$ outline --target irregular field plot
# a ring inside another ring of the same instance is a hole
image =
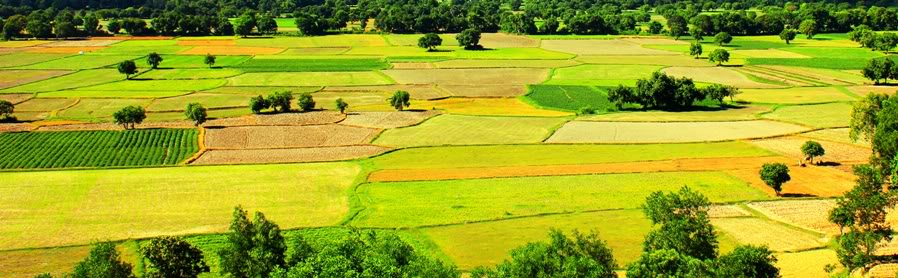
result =
[[[173,45],[169,46],[115,46],[103,49],[98,51],[98,53],[109,54],[117,54],[140,55],[147,55],[148,53],[155,52],[159,54],[176,54],[176,53],[191,49],[190,47],[180,46],[176,46]]]
[[[681,67],[670,67],[662,70],[663,72],[673,76],[690,78],[698,82],[714,83],[734,86],[740,88],[781,88],[779,86],[757,82],[750,79],[745,75],[740,73],[737,71],[720,67],[705,67],[701,68]]]
[[[399,89],[410,93],[410,97],[414,100],[420,100],[444,98],[449,96],[445,90],[441,90],[434,85],[428,84],[423,84],[421,85],[391,85],[369,86],[334,86],[326,87],[320,92],[338,94],[344,92],[352,93],[359,92],[368,92],[381,93],[390,95]],[[385,98],[380,101],[386,103]]]
[[[383,46],[387,45],[386,40],[380,35],[358,34],[348,34],[346,35],[336,35],[308,37],[289,37],[261,38],[241,39],[237,41],[238,45],[253,46],[263,46],[293,48],[304,47],[345,47],[368,46]]]
[[[777,89],[745,89],[738,95],[734,98],[738,101],[744,101],[758,103],[804,104],[823,103],[829,102],[850,101],[854,101],[854,98],[842,92],[835,88],[829,87],[795,87],[797,88]]]
[[[250,72],[324,72],[347,71],[366,71],[386,69],[390,66],[382,59],[318,59],[314,58],[292,59],[263,59],[255,58],[238,65],[240,69]]]
[[[197,132],[193,129],[157,129],[155,130],[50,132],[10,133],[0,133],[0,153],[4,154],[0,160],[0,169],[60,168],[81,167],[144,166],[171,165],[179,163],[197,151]]]
[[[830,265],[841,266],[838,262],[838,258],[835,251],[828,249],[816,250],[792,253],[783,253],[775,254],[778,260],[776,265],[780,270],[781,277],[827,277],[831,274],[824,271],[826,265]],[[842,267],[837,267],[836,272],[841,271]]]
[[[452,96],[477,98],[475,97],[501,98],[521,96],[527,93],[527,87],[523,85],[445,85],[445,84],[438,87],[448,92]]]
[[[349,112],[344,121],[340,122],[341,125],[356,126],[362,127],[383,129],[404,127],[418,124],[431,117],[437,115],[437,113],[431,112],[420,112],[402,111],[400,112]]]
[[[190,164],[196,165],[229,164],[257,164],[280,163],[315,162],[330,161],[338,161],[369,157],[383,153],[390,150],[390,148],[375,146],[347,146],[345,147],[327,147],[305,148],[275,149],[233,150],[210,150],[205,152],[195,161]]]
[[[540,43],[540,40],[535,39],[524,36],[499,33],[486,33],[481,36],[480,44],[487,48],[505,48],[528,47],[539,47]]]
[[[211,89],[225,85],[225,80],[212,79],[208,80],[129,80],[110,83],[88,87],[80,88],[77,90],[92,91],[118,91],[123,92],[132,91],[201,91]]]
[[[162,55],[163,61],[158,67],[163,69],[170,68],[208,68],[209,66],[204,63],[205,56],[189,55]],[[232,67],[240,64],[252,58],[249,56],[217,56],[214,67]],[[146,59],[140,59],[135,62],[141,68],[146,68],[151,67],[146,63]]]
[[[849,91],[860,96],[866,96],[867,94],[874,93],[893,95],[896,94],[896,88],[889,86],[876,86],[868,85],[866,86],[858,86],[846,87]]]
[[[84,55],[79,55],[58,59],[48,61],[27,66],[19,67],[23,69],[58,69],[67,70],[90,69],[99,68],[116,64],[126,60],[132,60],[140,58],[140,55],[92,55],[86,54]]]
[[[542,83],[548,76],[548,70],[542,69],[428,69],[426,70],[387,70],[382,71],[401,84],[425,84],[458,85],[520,85]]]
[[[50,111],[52,111],[66,108],[77,103],[78,100],[74,99],[62,98],[33,98],[15,106],[15,111],[18,112]]]
[[[716,218],[711,221],[714,226],[718,228],[724,233],[735,238],[740,244],[746,244],[767,246],[773,251],[794,251],[812,249],[823,245],[821,239],[811,234],[781,225],[771,221],[754,218]]]
[[[288,125],[292,126],[305,125],[321,125],[340,122],[345,119],[345,115],[335,112],[309,112],[305,113],[285,113],[270,115],[249,115],[244,117],[223,119],[216,119],[208,121],[204,124],[206,127],[225,126],[283,126]]]
[[[549,50],[570,53],[581,55],[676,55],[679,53],[643,48],[638,44],[621,40],[543,40],[541,44],[542,48]]]
[[[119,75],[115,69],[100,69],[98,70],[83,70],[70,74],[31,83],[7,89],[0,91],[4,93],[17,92],[45,92],[69,89],[85,86],[89,86],[123,80],[125,76]]]
[[[0,100],[5,100],[10,102],[14,104],[21,104],[21,103],[30,99],[33,98],[33,94],[0,94]],[[19,110],[19,107],[17,105],[16,110]]]
[[[35,46],[43,44],[49,43],[48,41],[32,40],[23,40],[19,41],[6,41],[0,42],[0,48],[17,48]]]
[[[831,104],[787,106],[779,108],[772,112],[764,114],[763,117],[765,118],[800,124],[808,126],[821,128],[836,127],[847,127],[851,118],[851,113],[853,105],[848,103],[831,103]]]
[[[348,110],[355,111],[383,111],[396,110],[385,101],[391,96],[391,93],[383,92],[357,91],[321,91],[313,94],[314,99],[316,102],[316,108],[337,110],[335,104],[336,99],[341,98],[346,102],[350,104]]]
[[[312,147],[357,145],[368,143],[378,130],[365,128],[339,125],[318,125],[314,126],[276,126],[268,127],[264,126],[232,127],[218,129],[210,128],[206,130],[205,145],[211,149],[250,149],[283,148]]]
[[[804,67],[830,69],[848,70],[849,69],[862,69],[866,64],[868,59],[860,58],[749,58],[745,60],[747,65],[766,65],[787,66]]]
[[[67,71],[52,71],[30,70],[0,70],[0,89],[12,87],[19,85],[51,78],[71,73]]]
[[[825,150],[826,154],[815,159],[816,162],[858,162],[863,163],[869,160],[871,153],[870,149],[852,145],[826,141],[820,142]],[[793,158],[796,160],[805,158],[801,151],[801,147],[808,139],[797,137],[789,137],[787,138],[777,138],[751,141],[757,146]]]
[[[571,60],[471,60],[453,59],[455,60],[450,60],[432,63],[437,68],[451,69],[454,68],[556,68],[574,66],[581,64]]]
[[[581,117],[577,120],[588,121],[610,121],[633,122],[700,122],[723,121],[736,121],[757,119],[759,114],[770,111],[772,108],[768,106],[741,106],[739,107],[731,107],[722,110],[708,111],[687,111],[683,112],[651,111],[625,112],[605,114]]]
[[[82,99],[75,105],[59,112],[57,115],[62,118],[94,121],[111,119],[113,113],[127,106],[133,105],[138,106],[145,106],[149,104],[149,100],[139,99]]]
[[[485,144],[536,143],[541,141],[550,134],[552,130],[566,120],[562,118],[512,117],[485,117],[450,115],[441,115],[416,126],[399,129],[387,130],[373,142],[379,145],[402,147],[448,145]]]
[[[619,264],[624,265],[638,258],[642,251],[641,245],[645,235],[651,230],[651,224],[643,215],[642,210],[618,210],[608,211],[546,216],[447,226],[422,229],[460,269],[470,269],[485,265],[494,265],[508,258],[508,252],[529,242],[546,241],[551,228],[562,229],[566,234],[577,228],[581,233],[598,232],[601,238],[607,242]]]
[[[203,91],[206,93],[227,94],[250,95],[267,95],[274,92],[281,91],[291,91],[296,94],[307,92],[313,93],[320,90],[322,88],[317,86],[307,87],[290,87],[282,86],[284,87],[264,86],[225,86]]]
[[[292,48],[288,49],[279,55],[295,55],[299,56],[312,55],[337,55],[342,54],[350,50],[350,47],[322,47],[318,48]]]
[[[829,213],[836,205],[836,200],[785,200],[773,202],[753,202],[748,206],[762,213],[766,216],[774,220],[790,224],[795,226],[814,231],[831,235],[839,233],[839,227],[828,220]]]
[[[71,271],[75,265],[89,254],[90,246],[79,246],[77,247],[69,247],[46,249],[36,249],[12,251],[5,251],[1,253],[0,258],[0,276],[7,277],[33,277],[45,273],[50,273],[54,275],[62,275]]]
[[[554,143],[664,143],[687,142],[705,142],[768,137],[795,133],[807,130],[803,127],[790,124],[768,121],[705,122],[644,123],[634,122],[597,122],[573,121],[566,124],[553,135],[547,142]]]
[[[176,41],[176,44],[182,46],[236,46],[236,40],[218,39],[214,39],[212,40],[180,40]]]
[[[230,86],[344,86],[367,85],[388,85],[394,83],[389,78],[381,74],[374,72],[299,72],[297,73],[247,73],[230,79]]]
[[[411,169],[488,167],[538,165],[563,165],[620,162],[653,161],[692,158],[716,158],[769,156],[773,154],[743,142],[722,142],[718,143],[656,144],[634,145],[510,145],[437,147],[406,149],[393,152],[373,159],[373,163],[380,169]]]
[[[585,107],[590,107],[599,111],[603,111],[612,106],[605,92],[594,87],[584,86],[564,86],[542,85],[532,85],[526,98],[537,105],[542,107],[573,111]]]
[[[456,58],[463,59],[506,59],[517,60],[521,59],[544,60],[566,60],[575,57],[575,55],[538,48],[498,48],[496,49],[490,49],[473,51],[461,50],[453,52]]]
[[[855,47],[851,48],[825,47],[791,47],[787,48],[783,48],[783,50],[800,54],[816,58],[830,58],[834,57],[843,58],[860,58],[869,59],[883,56],[883,54],[876,51],[872,51],[868,49]]]
[[[617,65],[622,63],[622,61],[629,65],[648,65],[671,66],[700,67],[711,67],[716,65],[711,63],[706,60],[697,59],[687,56],[627,56],[593,55],[590,56],[579,56],[573,60],[588,64],[608,64]]]
[[[66,57],[71,55],[63,54],[47,54],[25,53],[10,53],[12,54],[0,55],[0,67],[13,67],[30,65]]]
[[[44,98],[74,98],[78,97],[83,98],[159,98],[172,97],[190,94],[190,91],[159,91],[137,90],[118,91],[114,90],[104,90],[100,91],[90,90],[68,90],[64,91],[60,91],[44,93],[39,93],[37,97]]]
[[[416,226],[461,223],[482,220],[492,220],[549,213],[630,208],[638,208],[651,192],[676,190],[686,185],[704,194],[713,202],[767,199],[767,194],[750,187],[734,177],[718,172],[682,172],[676,173],[615,174],[605,175],[545,177],[510,178],[416,182],[370,183],[362,185],[359,189],[360,198],[367,208],[353,220],[354,225],[366,227],[412,227]],[[659,185],[660,180],[667,181]]]
[[[539,109],[528,104],[516,98],[450,98],[440,100],[414,102],[412,108],[433,109],[445,110],[448,114],[471,115],[504,116],[544,116],[548,117],[567,116],[572,113]]]
[[[195,167],[179,167],[142,169],[1,173],[4,182],[0,187],[0,210],[3,216],[0,221],[0,232],[7,240],[0,242],[0,248],[7,249],[86,244],[99,240],[116,240],[170,235],[226,232],[234,206],[239,204],[250,211],[261,211],[283,229],[337,224],[349,210],[346,193],[359,170],[357,165],[345,163],[323,164]],[[245,184],[258,184],[250,188]]]
[[[142,79],[164,79],[185,80],[208,79],[216,79],[232,77],[242,74],[243,71],[236,69],[156,69],[143,73],[138,77]]]
[[[184,111],[189,103],[199,103],[206,108],[220,108],[243,107],[248,107],[250,95],[217,94],[201,93],[194,94],[176,97],[156,99],[147,109],[149,111]]]
[[[177,52],[177,54],[184,55],[205,55],[209,54],[226,56],[227,55],[271,55],[280,53],[284,51],[284,48],[266,47],[255,47],[233,46],[196,46],[183,51]]]
[[[828,197],[840,196],[853,187],[856,179],[855,176],[839,169],[826,167],[799,167],[794,163],[787,163],[790,168],[791,181],[783,185],[782,194],[786,196],[805,196]],[[727,170],[727,173],[738,177],[747,182],[754,187],[767,192],[771,195],[776,194],[759,178],[760,164],[753,168],[747,168],[736,170]]]
[[[833,85],[851,85],[868,83],[869,81],[859,74],[848,73],[843,71],[828,69],[801,67],[777,66],[759,66],[772,72],[778,72],[781,74],[795,76],[806,79],[810,79],[817,82],[822,82]]]
[[[730,51],[731,58],[812,58],[798,53],[793,51],[786,51],[778,49],[740,49]]]

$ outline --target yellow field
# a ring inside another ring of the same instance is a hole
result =
[[[773,108],[769,106],[753,106],[736,107],[718,111],[692,111],[678,112],[656,111],[622,112],[588,116],[578,118],[578,120],[587,121],[605,121],[636,122],[703,122],[726,121],[737,121],[758,119],[758,114],[769,111]]]
[[[750,79],[745,75],[737,71],[722,67],[703,67],[699,68],[685,67],[668,67],[661,71],[673,76],[682,77],[687,77],[699,82],[722,84],[730,85],[739,88],[783,88],[780,86],[757,82]]]
[[[825,241],[821,238],[805,232],[783,226],[774,222],[769,221],[756,218],[716,218],[712,220],[712,224],[726,234],[734,238],[741,244],[762,245],[766,245],[773,251],[792,251],[805,250],[823,246]]]
[[[741,139],[760,138],[796,133],[807,130],[807,128],[791,124],[769,121],[756,120],[752,121],[716,122],[673,122],[669,123],[649,122],[603,122],[573,121],[566,124],[553,135],[547,142],[554,143],[676,143],[721,141]]]
[[[849,101],[854,101],[854,98],[839,91],[838,89],[830,87],[795,87],[797,88],[777,89],[743,89],[741,94],[736,96],[736,100],[757,103],[801,104],[824,103],[828,102]]]

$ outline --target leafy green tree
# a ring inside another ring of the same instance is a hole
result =
[[[666,194],[662,191],[654,192],[647,198],[643,207],[644,214],[657,228],[646,235],[643,247],[644,252],[650,254],[655,251],[666,250],[673,250],[682,255],[696,258],[702,260],[716,258],[718,242],[708,214],[710,204],[707,198],[701,194],[686,187],[684,187],[677,192]]]
[[[496,266],[496,269],[478,268],[471,272],[471,278],[518,278],[541,277],[618,277],[614,270],[617,266],[611,250],[603,240],[595,233],[584,235],[575,230],[570,238],[560,231],[554,229],[549,232],[550,242],[532,242],[511,251],[511,259],[503,262]]]
[[[326,33],[328,26],[327,20],[321,17],[316,14],[306,13],[298,13],[294,22],[297,27],[299,33],[306,36],[321,35]]]
[[[345,113],[345,111],[349,106],[349,104],[345,102],[342,98],[338,98],[335,102],[336,109],[340,111],[340,113]]]
[[[147,30],[147,23],[145,20],[138,18],[126,18],[122,20],[122,24],[121,26],[128,34],[133,35],[139,35],[144,34]]]
[[[878,114],[882,111],[885,101],[889,99],[889,95],[883,94],[871,93],[860,101],[855,103],[852,112],[852,114],[849,126],[849,136],[853,141],[857,141],[863,138],[865,141],[873,141],[876,130]]]
[[[788,44],[793,40],[794,40],[797,34],[797,32],[793,29],[786,28],[779,35],[780,39],[784,41]]]
[[[884,182],[882,176],[878,170],[868,165],[860,165],[854,167],[854,173],[857,178],[857,183],[853,188],[837,201],[837,205],[830,213],[829,219],[835,224],[850,230],[842,234],[837,240],[837,254],[840,262],[850,270],[869,265],[873,261],[880,242],[891,238],[892,230],[886,219],[889,210],[893,209],[896,204],[896,196],[894,192],[884,190]]]
[[[137,73],[137,68],[135,63],[131,60],[127,60],[120,62],[117,67],[119,73],[124,74],[126,75],[126,79],[130,79],[131,75],[133,75]]]
[[[732,86],[716,84],[711,85],[701,89],[703,93],[702,93],[707,99],[711,99],[716,100],[722,105],[724,104],[724,99],[728,97],[732,99],[736,95],[740,93],[740,92],[736,87]]]
[[[22,15],[13,15],[8,18],[4,23],[3,28],[3,38],[7,40],[11,39],[15,37],[20,37],[25,29],[27,25],[27,18]]]
[[[400,90],[395,92],[388,100],[391,106],[397,110],[401,111],[405,108],[410,106],[410,95],[408,92]]]
[[[36,11],[31,13],[28,17],[28,21],[25,28],[32,37],[37,38],[49,38],[52,34],[52,27],[50,23],[52,21],[42,12],[38,12]]]
[[[682,254],[672,249],[662,249],[644,253],[634,262],[629,265],[627,269],[626,277],[631,278],[679,277],[712,277],[712,266],[705,261]]]
[[[660,23],[656,21],[651,21],[648,26],[648,30],[650,34],[660,34],[663,29],[663,25]]]
[[[146,119],[146,113],[143,107],[137,106],[126,106],[120,110],[113,113],[114,124],[121,125],[126,129],[131,129],[135,128],[135,125],[142,123],[142,121]]]
[[[305,112],[311,111],[315,108],[316,104],[311,93],[307,92],[303,92],[298,99],[298,104],[301,110]]]
[[[802,145],[801,150],[806,160],[810,162],[810,163],[814,163],[814,158],[819,157],[825,155],[825,150],[822,145],[818,142],[814,141],[807,141]]]
[[[873,155],[870,162],[878,169],[880,170],[882,175],[888,175],[891,171],[891,161],[898,153],[898,125],[898,96],[891,96],[882,103],[882,109],[877,113],[876,120],[876,127],[872,142]]]
[[[865,77],[869,79],[878,85],[882,79],[886,83],[888,83],[888,80],[891,76],[893,71],[894,63],[888,58],[883,59],[873,59],[869,60],[863,69],[862,73]]]
[[[75,25],[70,21],[57,21],[55,26],[56,38],[65,38],[77,36],[78,31]]]
[[[697,42],[692,42],[690,46],[690,55],[695,57],[697,59],[700,57],[703,51],[703,50],[702,46],[700,42],[696,41]]]
[[[709,60],[712,62],[716,62],[718,66],[721,66],[723,62],[728,62],[729,60],[730,55],[728,51],[724,49],[720,48],[713,50],[709,55]]]
[[[158,53],[154,52],[151,52],[147,57],[147,64],[151,65],[152,70],[153,69],[157,69],[159,65],[163,60],[163,58]]]
[[[255,16],[251,13],[245,13],[237,18],[234,24],[234,30],[236,34],[244,38],[251,34],[254,28],[256,28],[256,21]]]
[[[9,101],[5,100],[0,100],[0,117],[1,115],[4,120],[12,119],[13,118],[12,114],[14,113],[14,104]]]
[[[685,18],[681,16],[677,15],[672,15],[674,16],[669,17],[667,22],[669,31],[671,36],[678,40],[681,35],[687,31],[688,25]]]
[[[207,54],[204,59],[204,64],[205,64],[209,66],[209,68],[211,68],[215,65],[216,61],[216,56],[215,56],[211,54]]]
[[[265,14],[257,18],[257,28],[260,33],[265,34],[272,34],[277,33],[278,29],[277,23],[275,19],[270,15]]]
[[[817,22],[813,19],[806,19],[800,23],[798,30],[808,38],[806,39],[812,39],[814,35],[816,35],[818,31],[818,26]]]
[[[148,277],[173,278],[194,278],[203,273],[209,272],[209,268],[205,261],[201,250],[197,248],[180,238],[167,236],[152,239],[149,244],[141,248],[141,254],[151,265]]]
[[[291,91],[285,91],[281,92],[275,92],[269,95],[267,99],[267,103],[274,109],[274,112],[289,112],[291,109],[291,102],[294,98]]]
[[[693,27],[693,28],[690,29],[689,33],[690,35],[695,41],[700,43],[700,42],[704,40],[703,33],[701,29]]]
[[[238,205],[233,212],[233,219],[230,225],[230,231],[227,235],[227,241],[224,246],[219,252],[221,275],[235,277],[269,277],[270,273],[276,269],[286,267],[285,253],[287,246],[278,226],[269,220],[260,212],[256,212],[252,221],[249,220],[247,211]]]
[[[616,108],[619,110],[623,109],[624,105],[628,103],[633,103],[637,102],[636,97],[632,88],[623,86],[624,85],[618,85],[618,87],[613,88],[609,90],[608,97],[609,101],[615,104]]]
[[[77,278],[112,277],[121,278],[128,278],[135,277],[132,272],[132,265],[120,260],[120,255],[113,243],[109,242],[102,242],[94,245],[87,257],[76,265],[70,277]]]
[[[442,45],[442,38],[438,34],[434,33],[428,33],[421,37],[418,41],[418,47],[427,49],[428,52],[435,51],[436,47]]]
[[[716,262],[715,273],[717,277],[765,278],[780,278],[779,269],[775,266],[777,259],[767,247],[761,246],[742,245],[737,247],[731,252],[718,258]]]
[[[596,110],[594,107],[590,106],[586,106],[579,108],[577,111],[577,115],[579,116],[596,114]]]
[[[715,42],[719,44],[719,46],[722,46],[731,42],[732,42],[733,38],[729,33],[725,32],[720,32],[715,35],[714,40]]]
[[[460,33],[456,37],[456,41],[457,39],[459,45],[463,47],[467,50],[472,50],[483,49],[480,45],[481,34],[479,30],[475,29],[466,29]]]
[[[197,126],[203,123],[207,120],[207,109],[202,106],[201,104],[197,103],[189,103],[186,108],[185,115],[189,120],[193,121],[195,126]]]
[[[791,180],[791,176],[789,174],[789,167],[782,163],[765,163],[762,167],[759,173],[761,180],[763,181],[776,192],[777,196],[779,196],[782,190],[782,185],[787,182]]]
[[[94,35],[98,32],[100,27],[100,23],[98,17],[92,13],[89,13],[82,18],[83,23],[82,25],[84,30],[86,34],[90,35]]]
[[[121,31],[122,27],[122,21],[117,19],[116,19],[108,21],[107,26],[106,26],[108,31],[113,34],[117,34]]]
[[[250,98],[249,106],[250,106],[251,111],[255,114],[259,114],[263,110],[268,109],[271,107],[271,103],[269,103],[268,99],[260,95],[255,97]]]
[[[864,38],[869,36],[870,35],[875,35],[875,32],[867,25],[858,25],[860,26],[855,26],[852,31],[848,32],[849,39],[852,41],[860,43]]]

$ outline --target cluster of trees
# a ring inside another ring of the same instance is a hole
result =
[[[258,114],[267,109],[272,108],[274,113],[291,111],[291,103],[294,98],[292,91],[284,91],[282,92],[272,92],[267,98],[260,95],[250,98],[249,105],[250,109],[254,114]],[[311,94],[308,95],[309,99],[311,99]],[[312,102],[312,107],[314,107],[314,102]]]
[[[0,100],[0,121],[4,122],[9,121],[16,121],[17,119],[13,115],[15,106],[14,105],[14,104],[9,101],[5,100]]]
[[[146,118],[146,112],[144,108],[140,106],[126,106],[120,110],[113,113],[113,119],[115,124],[123,126],[123,128],[128,129],[133,129],[138,124],[142,123]]]
[[[637,104],[644,109],[689,109],[698,101],[709,99],[717,100],[722,106],[724,98],[734,96],[740,92],[734,87],[715,84],[701,89],[697,88],[692,80],[688,78],[675,78],[661,72],[654,72],[650,78],[637,80],[636,87],[628,87],[621,85],[609,91],[608,98],[618,109],[622,109],[627,105]]]
[[[898,35],[890,32],[886,33],[879,33],[874,31],[873,29],[866,25],[861,25],[856,27],[850,32],[848,33],[849,39],[860,44],[863,47],[878,51],[892,51],[898,44]]]
[[[889,79],[898,79],[898,67],[892,59],[887,57],[888,58],[871,59],[865,66],[862,71],[864,76],[872,81],[876,84],[880,84],[880,80],[881,81],[887,84]]]

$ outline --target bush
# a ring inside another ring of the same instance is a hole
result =
[[[250,100],[249,105],[251,110],[254,114],[258,114],[263,110],[267,109],[271,107],[271,105],[267,99],[260,95],[259,96],[253,97]]]
[[[410,95],[408,92],[400,90],[395,92],[388,100],[391,106],[397,110],[401,111],[410,105]]]
[[[12,118],[12,114],[14,113],[14,104],[8,101],[4,100],[0,100],[0,117],[1,117],[5,120]]]
[[[578,108],[577,115],[583,116],[581,115],[591,115],[596,113],[596,109],[592,107],[588,106],[587,106],[579,109]]]
[[[122,125],[126,129],[133,129],[136,124],[140,124],[146,117],[146,113],[143,107],[137,106],[128,106],[112,114],[115,124]]]
[[[418,46],[421,48],[425,48],[429,51],[434,51],[436,47],[442,45],[442,38],[438,35],[434,33],[428,33],[420,38],[418,41]]]
[[[185,111],[185,116],[190,120],[194,122],[195,126],[197,126],[203,123],[207,120],[207,110],[201,104],[197,103],[189,103]]]
[[[340,112],[341,113],[345,113],[345,111],[349,106],[349,104],[345,102],[342,98],[338,98],[335,102],[336,107]]]
[[[688,78],[676,78],[660,72],[654,72],[651,78],[638,80],[636,88],[631,88],[619,86],[610,90],[607,98],[614,103],[618,109],[623,108],[625,104],[636,104],[640,105],[644,108],[673,109],[679,109],[692,107],[696,101],[700,101],[705,99],[704,90],[700,90],[696,88],[694,82]]]
[[[467,50],[478,50],[483,48],[479,44],[481,38],[481,34],[479,30],[473,29],[466,29],[457,35],[456,38],[459,45],[463,47]]]
[[[814,163],[814,158],[819,157],[825,155],[825,151],[822,145],[815,141],[808,141],[802,145],[801,150],[805,157],[805,159],[811,163]]]
[[[282,92],[275,92],[268,96],[267,101],[270,107],[274,109],[275,112],[289,112],[291,109],[291,101],[293,100],[293,96],[291,91],[284,91]]]
[[[305,112],[311,111],[315,108],[316,104],[311,93],[307,92],[305,92],[300,95],[298,99],[298,104],[300,109]]]

